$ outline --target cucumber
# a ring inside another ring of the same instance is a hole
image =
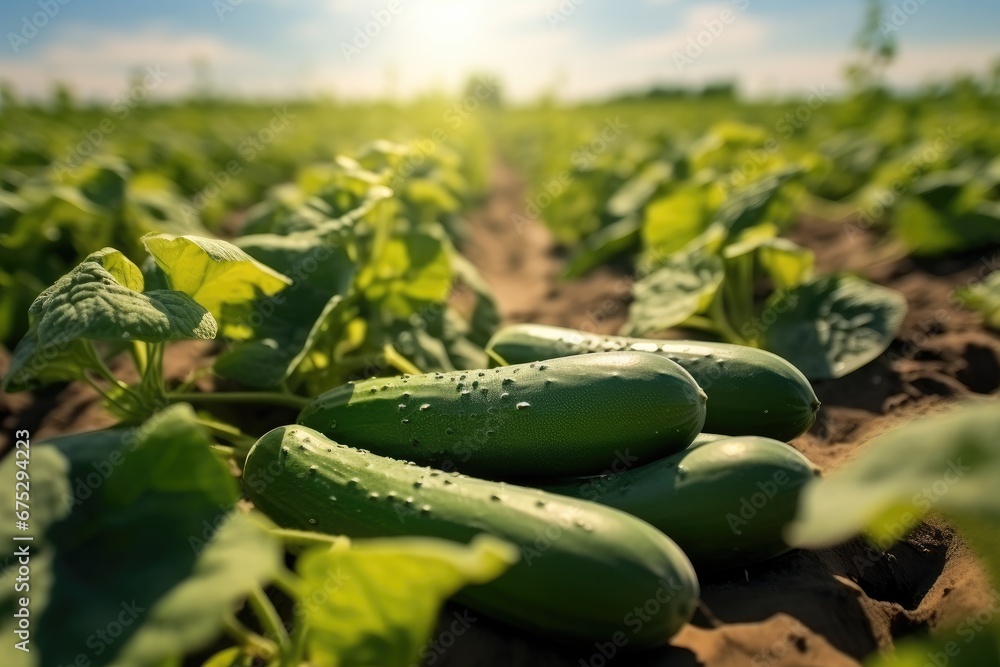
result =
[[[800,492],[804,484],[815,478],[819,470],[806,457],[785,443],[756,436],[734,437],[711,441],[704,433],[686,450],[644,466],[594,477],[555,481],[540,486],[548,492],[594,501],[622,510],[648,522],[670,536],[684,551],[699,571],[743,566],[777,556],[790,550],[782,535],[783,529],[795,516]]]
[[[507,541],[520,549],[521,559],[495,581],[464,590],[458,600],[505,622],[566,643],[606,642],[616,633],[625,633],[630,647],[639,648],[662,645],[692,617],[700,590],[689,560],[668,537],[636,518],[601,505],[531,489],[421,467],[337,444],[311,429],[298,426],[277,428],[262,437],[251,449],[243,473],[244,485],[253,504],[281,526],[354,537],[426,536],[466,543],[483,532]]]
[[[366,380],[338,387],[316,398],[301,414],[298,421],[348,445],[369,449],[378,454],[491,479],[517,477],[594,474],[605,471],[622,454],[646,462],[684,449],[700,431],[705,419],[705,395],[687,372],[666,358],[641,352],[619,352],[498,368]]]
[[[664,356],[685,368],[709,396],[704,429],[709,432],[730,435],[755,435],[788,441],[806,432],[814,422],[820,404],[809,382],[801,372],[784,359],[769,352],[745,346],[712,342],[648,339],[597,335],[571,329],[541,325],[522,324],[507,327],[497,332],[486,347],[492,361],[505,365],[597,352],[628,350],[649,352]]]

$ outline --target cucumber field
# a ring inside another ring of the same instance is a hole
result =
[[[789,2],[456,2],[224,2],[162,7],[21,2],[0,11],[8,50],[0,54],[0,509],[0,665],[14,667],[656,667],[1000,667],[1000,57],[997,8],[972,0],[949,4],[865,0],[830,8]]]

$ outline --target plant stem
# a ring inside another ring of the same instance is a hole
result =
[[[306,531],[276,528],[269,531],[274,535],[283,541],[286,545],[291,546],[295,545],[302,546],[315,546],[324,545],[335,549],[350,546],[350,541],[348,537],[325,535]]]
[[[119,401],[99,385],[84,371],[80,376],[109,403],[119,410],[123,416],[134,418],[140,420],[145,419],[147,415],[139,414],[131,407]],[[123,389],[129,394],[135,395],[126,387]]]
[[[135,342],[132,346],[132,355],[138,372],[141,376],[145,374],[149,362],[148,355],[148,348],[146,343],[142,342]]]
[[[288,667],[299,667],[305,651],[305,644],[308,632],[308,627],[303,614],[296,614],[295,625],[289,649],[286,654]]]
[[[277,653],[278,649],[275,643],[255,633],[241,623],[232,614],[227,614],[224,621],[224,628],[229,636],[235,640],[240,646],[256,657],[266,661],[273,657]]]
[[[423,372],[411,362],[393,348],[392,344],[386,344],[383,349],[387,361],[397,369],[403,373],[415,375],[419,375]]]
[[[248,601],[249,605],[260,622],[266,636],[273,637],[276,644],[281,647],[287,647],[289,637],[283,621],[270,600],[259,585],[250,590]]]
[[[216,445],[217,450],[220,454],[224,450],[229,456],[235,458],[242,468],[243,460],[251,447],[255,444],[256,440],[253,436],[246,435],[238,429],[222,423],[209,421],[204,419],[196,418],[198,424],[211,432],[213,436],[231,443],[233,447],[228,447]],[[237,454],[244,458],[236,458]]]
[[[183,392],[181,393],[169,393],[165,396],[169,402],[220,403],[269,404],[301,409],[310,403],[311,399],[290,394],[274,392],[229,392],[211,393]]]
[[[730,325],[724,310],[722,299],[717,295],[710,308],[712,320],[716,325],[718,331],[723,337],[726,342],[737,344],[746,344],[746,342]]]
[[[272,584],[297,601],[300,595],[299,586],[296,575],[287,569],[281,568],[276,575]]]

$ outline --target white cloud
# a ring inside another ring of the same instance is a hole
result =
[[[67,82],[84,97],[108,99],[118,96],[125,90],[131,72],[151,67],[165,73],[165,78],[152,92],[152,96],[170,96],[189,90],[194,76],[194,63],[199,60],[208,63],[212,73],[239,71],[244,78],[262,61],[255,53],[233,46],[216,36],[205,34],[179,33],[161,25],[150,25],[138,30],[120,30],[73,24],[63,26],[58,38],[35,51],[30,59],[0,59],[4,79],[12,83],[20,93],[30,96],[46,96],[55,82]]]
[[[686,10],[683,16],[683,24],[674,29],[649,37],[634,40],[621,51],[630,58],[653,60],[658,64],[669,64],[670,68],[676,69],[673,58],[675,54],[690,57],[689,53],[701,53],[694,60],[693,67],[700,59],[722,55],[729,56],[759,47],[765,43],[770,32],[768,24],[759,18],[739,10],[731,3],[704,3]]]

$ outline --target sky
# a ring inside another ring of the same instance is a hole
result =
[[[456,91],[472,70],[498,74],[510,99],[529,100],[548,91],[566,100],[590,99],[656,84],[702,84],[723,79],[736,80],[741,91],[751,96],[800,93],[815,89],[836,91],[844,87],[843,71],[864,13],[864,1],[738,0],[237,0],[5,0],[0,5],[0,78],[28,97],[48,96],[55,82],[67,82],[79,98],[112,100],[126,92],[129,72],[145,72],[149,96],[168,97],[189,93],[197,78],[195,62],[204,63],[214,89],[243,96],[331,95],[338,98],[407,97],[429,90]],[[984,73],[1000,55],[1000,2],[996,0],[889,0],[883,29],[894,34],[900,50],[889,72],[890,83],[907,88],[957,72]]]

